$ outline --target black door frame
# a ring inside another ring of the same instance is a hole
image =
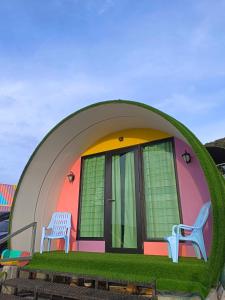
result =
[[[133,146],[125,148],[117,149],[106,153],[105,184],[105,223],[105,234],[104,232],[105,238],[105,246],[106,252],[129,253],[138,253],[143,254],[143,228],[144,222],[141,222],[142,207],[141,190],[140,192],[141,186],[140,182],[141,170],[140,161],[139,157],[140,153],[138,145],[137,146]],[[112,248],[112,215],[111,211],[112,207],[112,155],[119,155],[130,152],[132,151],[134,152],[135,181],[136,211],[136,217],[137,239],[137,248]]]
[[[144,242],[155,241],[162,242],[166,240],[160,239],[148,239],[146,233],[146,225],[145,204],[144,185],[143,162],[143,157],[142,153],[145,146],[156,144],[163,142],[170,141],[172,144],[174,163],[177,191],[178,204],[180,219],[180,223],[182,223],[182,213],[180,200],[178,175],[177,174],[176,155],[174,141],[174,137],[169,137],[158,140],[135,145],[122,148],[84,156],[82,158],[81,166],[83,165],[83,161],[85,158],[98,156],[103,155],[105,156],[105,174],[104,183],[105,187],[104,196],[104,236],[100,237],[80,237],[79,230],[80,232],[80,209],[81,201],[82,179],[82,166],[81,169],[81,178],[80,183],[79,202],[78,211],[77,226],[78,227],[76,240],[100,240],[105,241],[105,252],[131,253],[144,253]],[[137,223],[137,237],[138,249],[124,249],[118,248],[116,249],[110,248],[110,242],[109,242],[112,237],[111,232],[109,229],[109,220],[111,223],[111,213],[107,199],[111,199],[112,191],[110,186],[111,185],[107,184],[112,182],[112,165],[111,158],[113,154],[132,151],[135,151],[135,173],[137,179],[136,182],[136,201]]]

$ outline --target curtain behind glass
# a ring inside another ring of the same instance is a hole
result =
[[[81,202],[80,213],[80,237],[104,237],[104,187],[105,165],[105,156],[99,156],[83,159],[82,174]]]
[[[137,239],[136,216],[136,207],[135,184],[134,155],[134,152],[129,152],[122,155],[113,155],[112,160],[112,197],[115,201],[112,202],[112,248],[137,248]]]
[[[112,158],[112,197],[115,201],[112,202],[112,247],[115,248],[121,248],[121,231],[122,233],[121,226],[121,186],[120,165],[120,156],[115,154]]]
[[[146,145],[143,149],[144,182],[146,217],[146,230],[148,239],[155,238],[162,238],[171,234],[172,226],[180,223],[176,181],[174,163],[172,144],[170,141],[147,146]]]
[[[135,178],[134,157],[134,152],[130,152],[126,154],[125,171],[125,189],[124,198],[125,202],[124,217],[124,224],[125,222],[124,231],[124,248],[137,248],[137,237],[136,216],[136,203],[135,182]]]

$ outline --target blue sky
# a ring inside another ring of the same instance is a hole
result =
[[[225,1],[188,0],[61,0],[1,0],[0,7],[0,183],[17,183],[21,173],[32,152],[48,131],[64,117],[82,107],[95,102],[111,99],[127,99],[140,101],[156,107],[175,117],[191,129],[203,143],[225,136]]]

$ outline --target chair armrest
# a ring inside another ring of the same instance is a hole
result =
[[[201,227],[197,227],[183,224],[178,224],[180,225],[174,225],[172,228],[172,235],[176,235],[177,233],[179,234],[182,228],[183,229],[188,231],[192,231],[194,229],[198,229]]]
[[[179,229],[192,230],[196,228],[198,228],[193,226],[182,224],[180,224],[178,225]]]
[[[181,229],[189,230],[198,229],[202,229],[202,227],[200,226],[192,226],[181,224],[179,225],[181,225]]]

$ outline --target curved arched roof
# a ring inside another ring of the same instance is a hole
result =
[[[38,221],[37,241],[40,237],[40,229],[42,224],[47,224],[52,212],[55,210],[59,192],[63,181],[72,163],[91,145],[104,136],[113,132],[125,129],[134,128],[151,128],[161,130],[181,139],[190,145],[198,157],[201,164],[207,180],[212,198],[214,223],[213,232],[213,245],[211,255],[211,261],[213,262],[215,270],[212,274],[213,281],[218,276],[218,272],[224,259],[221,250],[224,254],[224,229],[224,207],[222,196],[224,197],[224,185],[221,177],[208,153],[202,145],[192,133],[183,125],[176,120],[158,110],[144,104],[130,101],[120,100],[101,102],[87,107],[69,116],[52,129],[39,145],[34,152],[26,166],[19,182],[18,188],[15,197],[11,227],[12,232],[34,221]],[[29,235],[25,232],[22,236],[14,238],[12,242],[12,248],[18,248],[21,244],[21,240],[26,249],[30,247]],[[221,220],[221,226],[216,225]],[[218,238],[223,233],[223,239]],[[38,250],[38,243],[35,248]]]

